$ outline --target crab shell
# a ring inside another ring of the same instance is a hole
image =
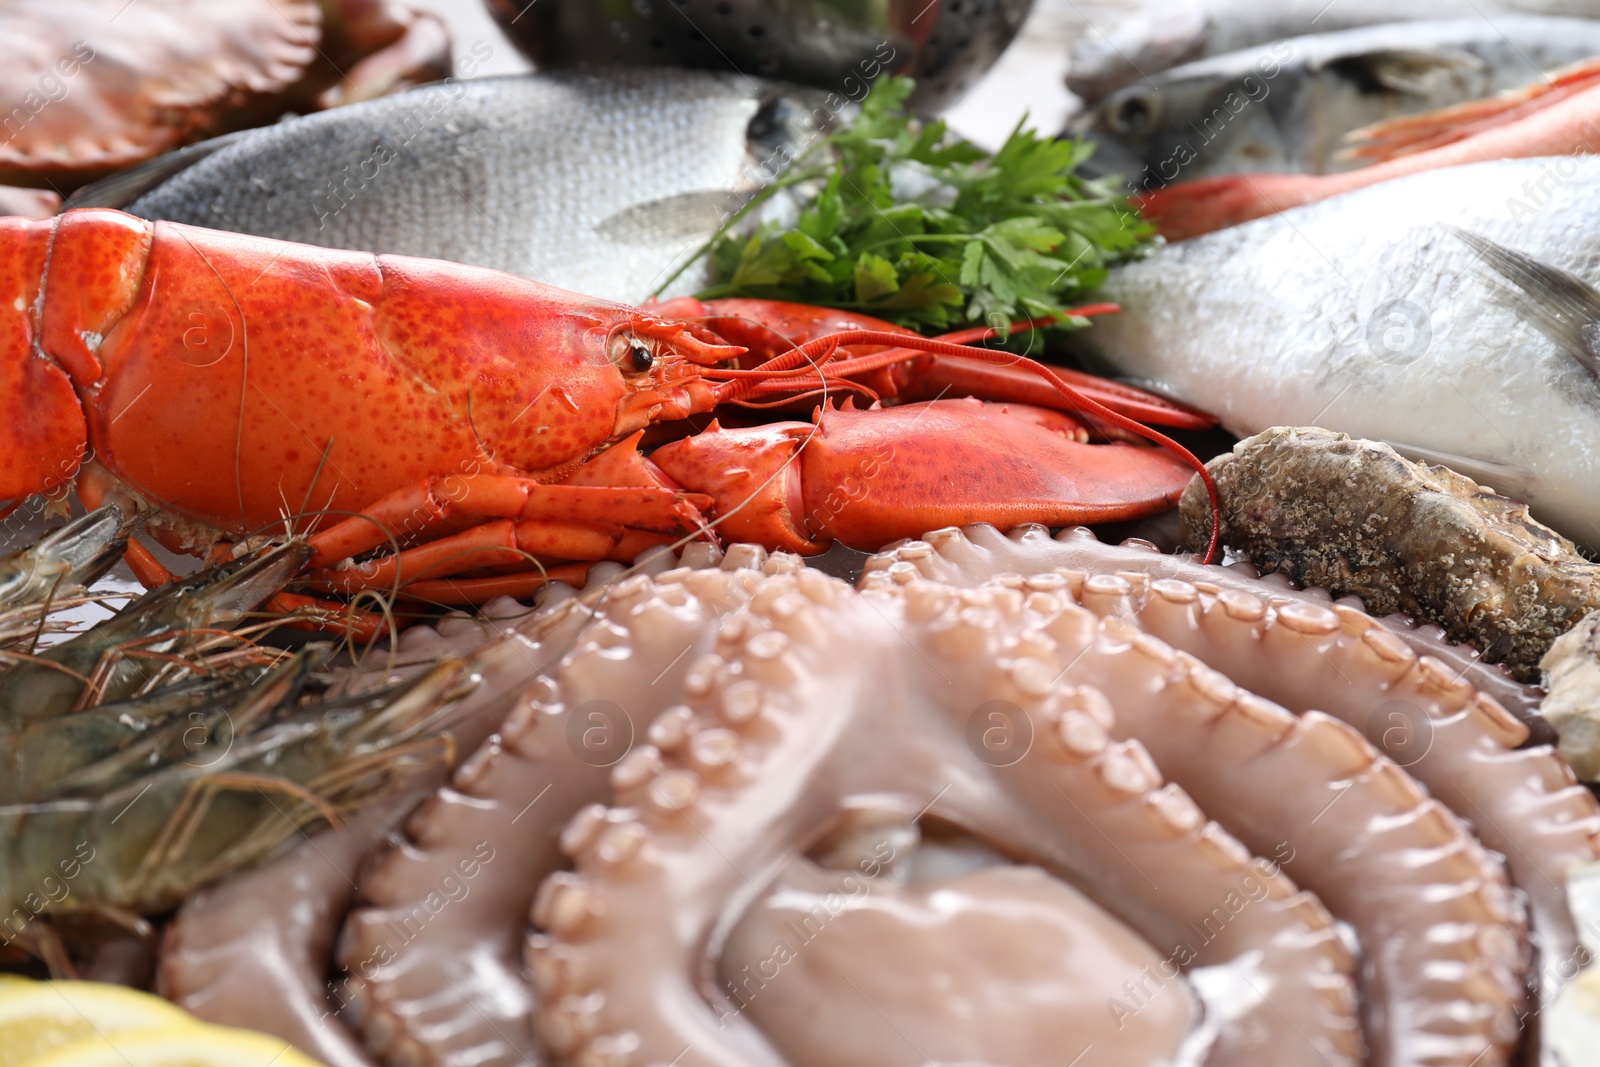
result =
[[[0,8],[0,98],[8,109],[0,114],[0,183],[65,191],[201,138],[272,120],[284,111],[364,98],[397,86],[447,75],[450,42],[441,22],[382,0],[228,0],[164,0],[159,4],[104,0],[14,0]]]

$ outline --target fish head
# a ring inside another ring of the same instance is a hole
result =
[[[1288,153],[1278,121],[1287,94],[1268,101],[1275,87],[1251,68],[1240,71],[1195,70],[1193,74],[1172,73],[1124,87],[1076,119],[1071,132],[1094,142],[1093,170],[1100,174],[1121,174],[1137,192],[1148,192],[1181,180],[1242,171],[1272,171],[1288,169]]]
[[[1072,45],[1067,83],[1070,90],[1091,104],[1101,101],[1120,88],[1148,79],[1151,75],[1204,55],[1210,27],[1203,9],[1192,0],[1183,0],[1133,12],[1106,30],[1091,26]]]
[[[1066,132],[1075,137],[1092,141],[1095,151],[1084,171],[1094,176],[1121,175],[1136,187],[1142,183],[1142,172],[1162,154],[1157,147],[1163,142],[1162,127],[1166,110],[1165,98],[1161,86],[1145,80],[1116,91],[1097,105],[1080,113],[1069,124]]]
[[[666,319],[639,309],[618,305],[608,310],[604,329],[590,334],[604,346],[604,357],[621,375],[625,391],[617,406],[616,437],[647,427],[655,422],[679,419],[711,410],[718,400],[714,384],[705,377],[704,370],[721,365],[746,353],[746,348],[719,343],[706,329]]]

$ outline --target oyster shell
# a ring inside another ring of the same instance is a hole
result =
[[[1448,469],[1411,462],[1387,445],[1317,428],[1276,427],[1245,440],[1209,464],[1222,501],[1222,543],[1246,555],[1261,571],[1281,571],[1298,584],[1327,586],[1335,595],[1359,595],[1374,615],[1401,612],[1442,627],[1453,639],[1474,644],[1488,661],[1504,663],[1522,681],[1538,681],[1540,661],[1554,641],[1600,604],[1600,567],[1587,561],[1570,541],[1531,518],[1525,506]],[[1192,547],[1205,544],[1209,518],[1205,493],[1196,479],[1180,501],[1185,541]]]
[[[1548,695],[1541,705],[1539,713],[1560,733],[1559,750],[1581,780],[1600,781],[1600,613],[1592,613],[1571,630],[1557,639],[1541,662]]]

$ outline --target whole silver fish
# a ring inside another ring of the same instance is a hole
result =
[[[1393,22],[1474,18],[1496,22],[1499,16],[1515,14],[1600,17],[1598,0],[1237,0],[1158,0],[1137,6],[1115,21],[1098,20],[1073,43],[1067,83],[1084,100],[1095,103],[1120,87],[1184,63],[1286,38]]]
[[[1275,425],[1318,426],[1387,442],[1413,458],[1444,464],[1530,506],[1535,517],[1584,545],[1600,543],[1600,290],[1600,157],[1557,157],[1490,162],[1421,173],[1155,250],[1148,258],[1113,270],[1099,295],[1124,307],[1073,338],[1085,353],[1117,372],[1216,413],[1229,431],[1244,437]]]
[[[798,153],[815,129],[810,92],[732,74],[619,69],[449,82],[281,123],[202,145],[91,188],[72,202],[123,206],[136,215],[331,247],[438,258],[499,269],[595,296],[634,302],[642,300],[764,182]],[[191,159],[199,159],[128,203],[129,192]]]
[[[1174,181],[1223,174],[1260,171],[1323,173],[1359,165],[1334,159],[1347,133],[1381,120],[1484,97],[1539,80],[1545,72],[1600,54],[1600,20],[1523,16],[1398,23],[1290,38],[1184,64],[1123,88],[1072,120],[1070,131],[1096,141],[1095,167],[1124,175],[1137,190],[1157,189]]]

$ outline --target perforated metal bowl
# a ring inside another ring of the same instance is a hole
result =
[[[884,70],[916,76],[920,85],[914,103],[922,111],[936,111],[954,102],[996,61],[1027,17],[1034,0],[533,0],[490,0],[490,7],[511,38],[542,68],[604,63],[671,65],[733,70],[808,84],[849,97]]]

